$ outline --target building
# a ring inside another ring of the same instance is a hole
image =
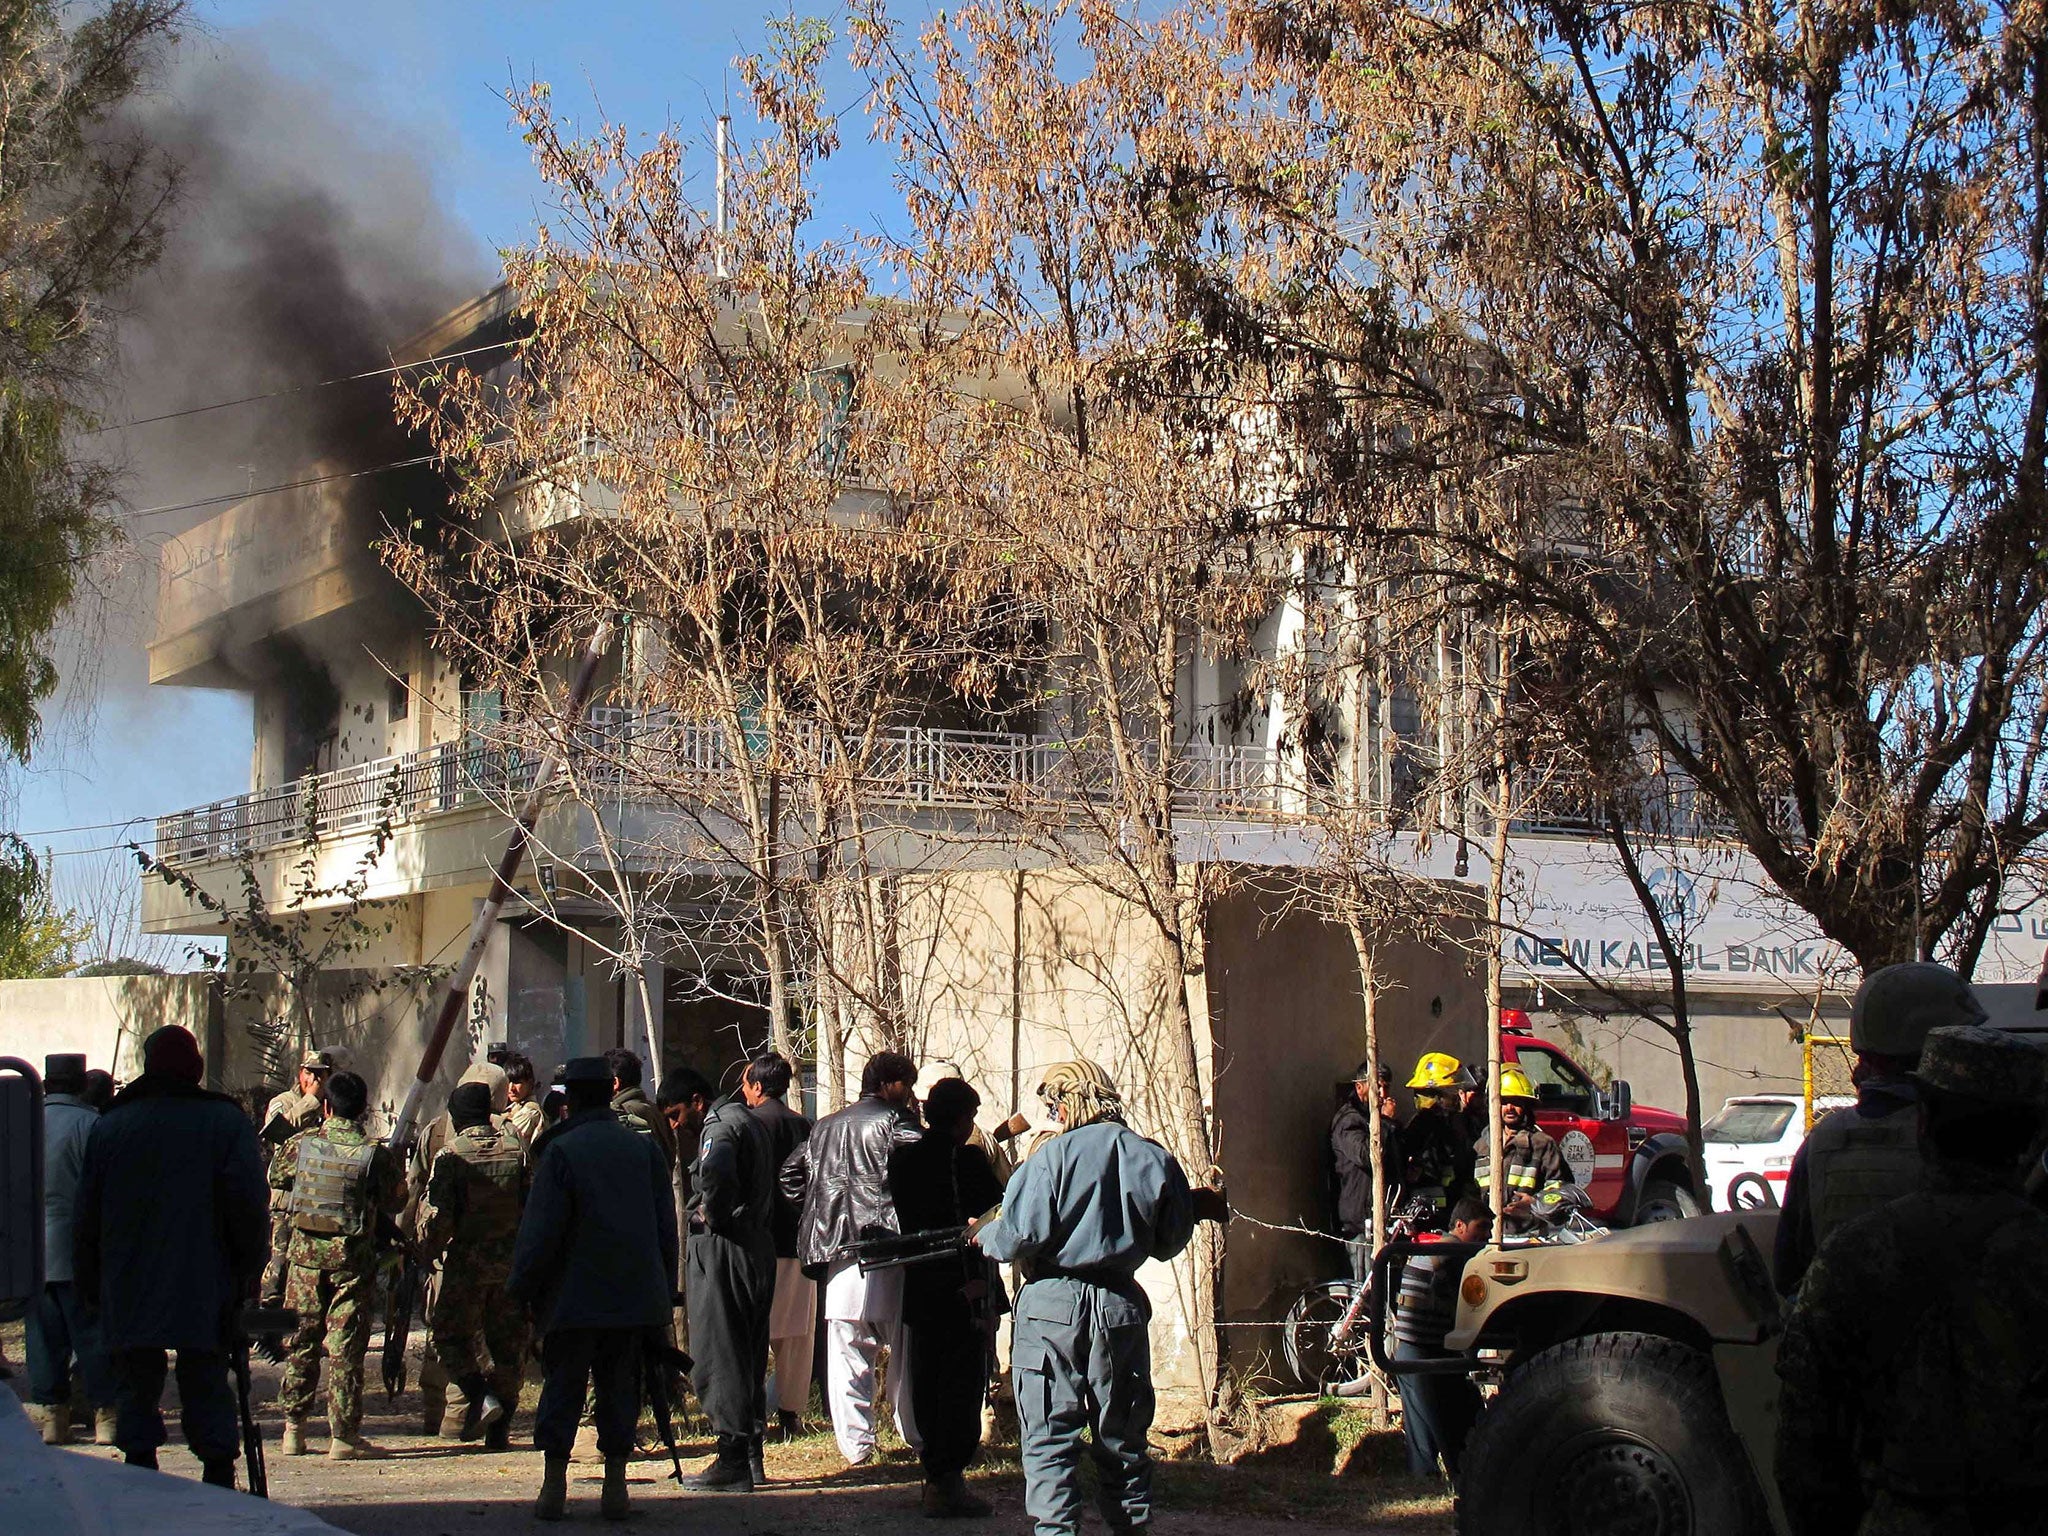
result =
[[[252,887],[287,929],[299,984],[231,1003],[219,1081],[249,1093],[268,1075],[251,1029],[288,1051],[303,1036],[351,1043],[385,1113],[401,1100],[431,1018],[436,971],[459,956],[535,756],[505,738],[506,701],[432,645],[423,613],[380,566],[371,544],[386,524],[435,517],[442,491],[429,474],[342,463],[309,484],[235,505],[166,549],[151,681],[249,691],[256,719],[248,793],[160,818],[156,851],[186,882],[146,881],[144,923],[153,932],[226,936],[231,960],[287,969],[236,920]],[[1362,799],[1398,801],[1404,763],[1424,752],[1418,715],[1396,698],[1340,700],[1312,748],[1277,694],[1244,707],[1245,674],[1227,662],[1187,658],[1179,855],[1232,875],[1206,917],[1200,983],[1188,1001],[1203,1097],[1238,1208],[1264,1221],[1232,1231],[1225,1309],[1236,1320],[1270,1319],[1290,1287],[1337,1264],[1335,1251],[1271,1228],[1322,1224],[1321,1148],[1332,1099],[1363,1052],[1359,969],[1344,934],[1293,905],[1272,871],[1314,869],[1325,845],[1303,813],[1317,774],[1354,775]],[[1147,1049],[1171,1011],[1158,935],[1082,858],[1064,862],[1001,835],[1006,813],[1077,789],[1057,721],[983,722],[936,715],[885,732],[891,772],[869,792],[889,809],[889,837],[876,853],[912,1049],[960,1062],[992,1111],[1033,1110],[1037,1068],[1076,1054],[1102,1059],[1130,1087],[1142,1121],[1161,1117]],[[706,787],[695,819],[628,794],[565,796],[549,805],[515,897],[492,933],[445,1076],[501,1041],[547,1069],[571,1056],[624,1044],[656,1064],[690,1063],[726,1084],[769,1032],[760,960],[735,938],[734,887],[717,854],[720,785],[741,770],[731,733],[696,720],[635,712],[626,685],[647,660],[629,631],[605,663],[618,695],[590,715],[589,730],[612,750],[686,751]],[[1630,1080],[1640,1101],[1683,1107],[1674,1051],[1636,1006],[1659,1007],[1667,987],[1646,919],[1592,822],[1555,801],[1531,807],[1512,830],[1505,963],[1508,994],[1598,1073]],[[1656,844],[1649,881],[1686,946],[1706,1108],[1730,1092],[1799,1085],[1799,1030],[1841,1015],[1845,968],[1733,849],[1696,821]],[[1482,1056],[1485,1006],[1476,928],[1465,945],[1392,945],[1379,1010],[1385,1056],[1402,1065],[1431,1048]],[[1469,895],[1484,856],[1468,839],[1407,831],[1386,841],[1415,879]],[[400,354],[400,361],[488,344],[507,333],[511,303],[501,291],[452,316]],[[818,1008],[812,1095],[829,1103],[841,1092],[865,1044]],[[1995,945],[1996,980],[2032,979],[2048,934],[2032,920]],[[536,503],[512,492],[502,520],[510,530],[602,511]],[[1259,634],[1269,656],[1309,645],[1300,615],[1277,611]],[[657,945],[626,929],[620,887],[658,906]]]

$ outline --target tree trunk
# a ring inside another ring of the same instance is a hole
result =
[[[1493,1241],[1496,1246],[1504,1246],[1507,1188],[1503,1164],[1505,1139],[1501,1094],[1503,1059],[1501,1032],[1503,980],[1502,956],[1505,872],[1509,845],[1511,774],[1504,756],[1496,756],[1496,804],[1487,891],[1486,922],[1488,933],[1486,988],[1488,1019],[1488,1133],[1490,1178],[1489,1198],[1494,1220]]]

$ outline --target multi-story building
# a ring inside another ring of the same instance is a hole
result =
[[[431,1016],[431,971],[458,958],[507,830],[506,805],[530,779],[534,759],[497,745],[503,701],[431,645],[425,614],[382,567],[372,543],[386,519],[433,516],[441,492],[425,472],[340,462],[298,487],[236,504],[166,547],[151,682],[244,690],[255,700],[250,787],[242,796],[161,816],[155,851],[208,895],[147,879],[144,923],[153,932],[226,936],[230,952],[256,958],[233,919],[252,884],[315,951],[341,921],[321,1025],[351,1038],[387,1107],[401,1095]],[[727,1076],[766,1036],[759,967],[713,909],[731,893],[709,870],[698,888],[671,883],[666,945],[652,952],[623,938],[598,819],[655,812],[564,797],[542,819],[538,855],[495,930],[469,1001],[469,1038],[450,1053],[450,1080],[487,1041],[523,1049],[543,1072],[569,1056],[621,1044]],[[915,1034],[929,1049],[960,1060],[993,1108],[1030,1109],[1034,1066],[1083,1051],[1109,1057],[1150,1019],[1144,926],[1089,880],[996,838],[960,839],[945,867],[905,866],[926,890]],[[1337,1084],[1362,1053],[1358,972],[1342,935],[1243,881],[1211,910],[1196,1022],[1209,1047],[1204,1079],[1239,1205],[1283,1224],[1317,1219],[1319,1148],[1329,1104],[1301,1084]],[[1305,814],[1312,785],[1348,775],[1360,798],[1394,804],[1415,793],[1410,763],[1440,753],[1413,698],[1356,696],[1306,732],[1277,696],[1245,702],[1249,676],[1240,665],[1190,656],[1185,684],[1183,856],[1235,865],[1313,865],[1325,844]],[[1630,1079],[1643,1102],[1682,1103],[1672,1045],[1630,1002],[1662,1003],[1665,973],[1640,907],[1594,822],[1555,794],[1526,810],[1509,839],[1507,998],[1578,1041],[1588,1064]],[[1704,817],[1687,812],[1651,847],[1649,878],[1688,947],[1692,1016],[1709,1110],[1728,1092],[1799,1086],[1799,1027],[1842,1014],[1844,967]],[[1055,785],[1061,736],[950,719],[892,727],[889,778],[877,791],[908,827],[956,833]],[[1387,1056],[1403,1065],[1424,1049],[1482,1052],[1483,990],[1472,950],[1410,943],[1390,949],[1394,986],[1379,1003]],[[1251,1231],[1233,1246],[1230,1310],[1256,1317],[1274,1290],[1319,1261],[1313,1250]],[[1419,879],[1483,882],[1484,833],[1390,833],[1387,846]],[[399,362],[477,346],[504,335],[511,303],[502,290],[453,315],[399,354]],[[1979,976],[2031,982],[2048,939],[2048,922],[2027,916],[2003,923]],[[591,726],[610,740],[685,728],[611,702]],[[1300,615],[1280,610],[1258,633],[1268,656],[1309,643]],[[258,1072],[234,1039],[221,1072],[237,1088]],[[607,665],[617,679],[635,666],[630,634]],[[704,773],[721,771],[715,731],[698,751]]]

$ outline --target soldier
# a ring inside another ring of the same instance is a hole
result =
[[[604,1475],[601,1514],[621,1520],[630,1512],[625,1470],[636,1441],[643,1349],[668,1329],[678,1239],[668,1169],[653,1140],[626,1129],[609,1107],[613,1071],[601,1056],[568,1062],[563,1076],[569,1116],[544,1135],[506,1286],[514,1301],[534,1309],[540,1322],[545,1380],[534,1424],[534,1442],[546,1460],[535,1517],[558,1521],[566,1511],[568,1463],[586,1390],[592,1393]]]
[[[460,1437],[467,1442],[481,1436],[487,1450],[508,1449],[511,1413],[517,1409],[527,1335],[523,1312],[508,1301],[504,1288],[529,1181],[527,1159],[517,1135],[490,1114],[490,1089],[485,1083],[464,1083],[451,1093],[448,1109],[454,1135],[433,1161],[420,1211],[420,1250],[423,1263],[440,1258],[429,1322],[435,1359],[468,1400]]]
[[[445,1111],[426,1125],[413,1146],[408,1171],[409,1204],[399,1220],[399,1231],[407,1241],[417,1244],[423,1220],[420,1207],[425,1198],[433,1162],[456,1134],[449,1112]],[[423,1434],[460,1439],[465,1420],[448,1418],[446,1412],[447,1376],[434,1345],[430,1323],[425,1340],[419,1375]],[[488,1091],[490,1115],[494,1121],[510,1109],[508,1069],[484,1060],[468,1067],[457,1086],[481,1085]],[[430,1320],[438,1297],[439,1276],[429,1273],[420,1291]]]
[[[272,1155],[295,1135],[318,1126],[324,1117],[323,1103],[326,1080],[334,1068],[334,1056],[328,1049],[312,1049],[302,1055],[294,1086],[272,1097],[264,1113],[259,1134],[266,1152]],[[275,1307],[283,1304],[291,1227],[287,1213],[290,1187],[271,1185],[270,1258],[264,1272],[260,1294],[263,1305]]]
[[[2016,1536],[2041,1529],[2043,1492],[2048,1490],[2048,1332],[2048,1219],[2020,1195],[2019,1163],[2042,1124],[2048,1062],[2033,1045],[1979,1025],[1939,1027],[1926,1034],[1917,1077],[1919,1143],[1927,1162],[1921,1188],[1838,1227],[1825,1239],[1793,1303],[1777,1361],[1782,1387],[1776,1461],[1777,1479],[1793,1536],[1856,1532],[1896,1536],[1968,1531],[1978,1536]]]
[[[1924,1041],[1932,1028],[1982,1023],[1986,1015],[1966,983],[1949,968],[1926,961],[1883,967],[1866,978],[1852,1000],[1850,1026],[1859,1102],[1828,1114],[1816,1124],[1795,1157],[1788,1180],[1775,1242],[1775,1277],[1779,1290],[1788,1296],[1797,1288],[1820,1244],[1834,1228],[1916,1188],[1924,1170],[1918,1142],[1918,1088],[1913,1077]]]
[[[323,1348],[329,1362],[330,1460],[362,1459],[386,1454],[361,1435],[363,1373],[376,1295],[379,1216],[398,1212],[405,1203],[405,1176],[396,1154],[368,1136],[361,1123],[368,1101],[367,1084],[353,1072],[335,1072],[327,1082],[327,1118],[318,1129],[299,1133],[280,1150],[270,1169],[271,1186],[290,1188],[291,1239],[285,1304],[298,1313],[298,1326],[291,1335],[279,1401],[287,1417],[280,1449],[285,1456],[305,1455],[304,1426],[315,1399]]]
[[[1194,1198],[1181,1167],[1168,1152],[1123,1126],[1121,1101],[1105,1071],[1093,1062],[1073,1061],[1050,1067],[1038,1091],[1056,1116],[1061,1132],[1025,1161],[1008,1186],[1000,1216],[974,1236],[991,1258],[1018,1263],[1027,1279],[1016,1300],[1011,1362],[1020,1421],[1026,1504],[1040,1536],[1073,1536],[1080,1529],[1082,1435],[1092,1431],[1101,1509],[1113,1533],[1144,1529],[1149,1521],[1152,1464],[1146,1440],[1156,1404],[1150,1376],[1149,1301],[1134,1276],[1146,1260],[1168,1260],[1185,1248],[1193,1231]]]
[[[1527,1223],[1520,1220],[1536,1197],[1576,1181],[1555,1139],[1539,1128],[1536,1118],[1538,1099],[1533,1083],[1521,1069],[1507,1065],[1501,1069],[1500,1086],[1506,1197],[1502,1215],[1511,1234]],[[1474,1144],[1474,1179],[1483,1198],[1491,1189],[1490,1135],[1481,1135]]]

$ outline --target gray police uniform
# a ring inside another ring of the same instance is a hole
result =
[[[1083,1430],[1092,1431],[1102,1513],[1113,1531],[1141,1528],[1149,1522],[1152,1465],[1146,1441],[1156,1404],[1150,1375],[1149,1300],[1133,1278],[1145,1260],[1167,1260],[1185,1249],[1193,1230],[1193,1198],[1182,1168],[1166,1150],[1118,1124],[1104,1120],[1061,1134],[1033,1154],[1010,1180],[1000,1217],[981,1232],[981,1246],[992,1258],[1017,1264],[1025,1278],[1013,1315],[1012,1362],[1028,1508],[1041,1536],[1071,1536],[1081,1524],[1080,1454]]]

